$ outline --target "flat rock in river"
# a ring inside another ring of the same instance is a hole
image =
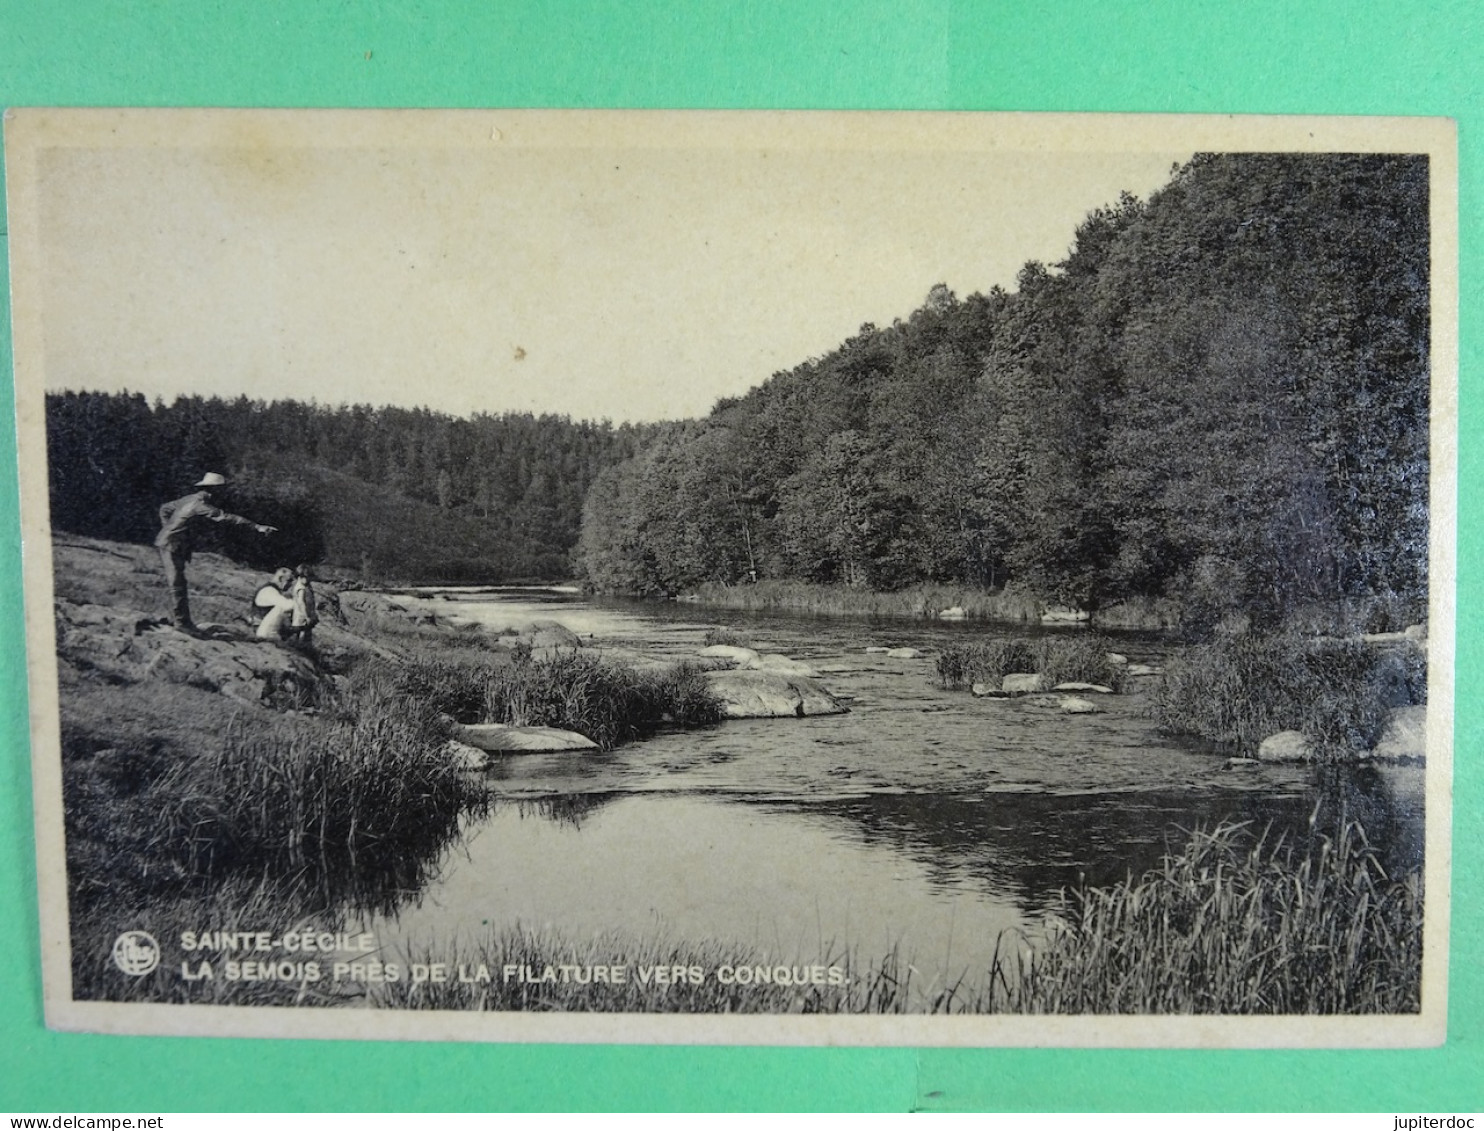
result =
[[[740,666],[748,669],[772,672],[785,675],[791,675],[815,678],[820,674],[807,664],[782,654],[774,653],[762,655]]]
[[[774,718],[842,714],[847,710],[838,700],[814,680],[808,677],[758,670],[709,671],[706,676],[711,691],[721,699],[725,715],[729,718]]]
[[[444,752],[450,760],[462,769],[473,770],[480,770],[486,767],[489,761],[488,753],[479,748],[452,738],[445,746]]]
[[[582,751],[599,749],[595,742],[578,733],[554,728],[485,723],[460,726],[457,733],[462,742],[484,751],[502,753]]]
[[[1257,760],[1264,762],[1306,762],[1313,759],[1314,751],[1308,740],[1301,732],[1294,730],[1285,730],[1269,736],[1263,739],[1257,752]]]
[[[747,666],[754,663],[760,659],[759,653],[755,649],[739,646],[718,644],[706,647],[699,653],[702,657],[710,659],[720,659],[730,661],[738,666]]]
[[[1037,673],[1007,673],[1002,679],[1001,690],[1010,694],[1029,694],[1041,692],[1045,687],[1044,677]]]

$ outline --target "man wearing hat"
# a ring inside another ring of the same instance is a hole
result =
[[[209,472],[195,486],[199,489],[194,493],[165,504],[159,509],[162,527],[155,544],[160,550],[168,584],[173,592],[174,604],[172,619],[177,627],[188,632],[196,631],[189,610],[185,567],[192,555],[195,536],[206,522],[223,522],[251,527],[261,534],[270,534],[276,531],[275,527],[255,523],[243,517],[223,511],[211,502],[213,491],[226,485],[226,479],[218,473]]]

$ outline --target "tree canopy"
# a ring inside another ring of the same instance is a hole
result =
[[[705,581],[733,584],[768,576],[886,589],[929,580],[1014,586],[1086,609],[1144,594],[1274,616],[1313,600],[1372,595],[1425,596],[1428,501],[1429,282],[1426,157],[1382,154],[1202,154],[1184,165],[1146,202],[1128,196],[1087,216],[1062,263],[1025,265],[1014,289],[960,299],[940,284],[910,316],[886,327],[867,326],[826,356],[808,360],[602,473],[586,503],[578,556],[593,586],[609,591],[676,592]]]
[[[52,523],[59,530],[131,541],[151,541],[157,532],[159,504],[187,493],[205,470],[227,471],[233,483],[225,505],[281,529],[269,540],[222,531],[220,548],[253,563],[316,562],[374,579],[439,582],[569,578],[584,496],[602,470],[637,451],[656,426],[620,426],[525,414],[457,418],[424,410],[193,398],[150,404],[142,395],[80,392],[48,395],[47,415]]]

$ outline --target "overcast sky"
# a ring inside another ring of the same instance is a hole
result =
[[[729,137],[729,122],[713,115],[619,130],[533,131],[506,117],[426,132],[408,115],[393,132],[359,130],[351,139],[311,119],[288,133],[145,128],[138,138],[40,148],[36,168],[40,277],[17,285],[38,286],[48,389],[129,389],[169,399],[181,393],[426,406],[455,414],[528,410],[615,421],[690,417],[838,344],[864,324],[908,316],[939,281],[962,295],[1012,285],[1023,262],[1063,258],[1079,221],[1126,190],[1146,198],[1189,153],[1009,150],[959,129],[929,143],[901,129],[843,141],[815,131],[778,140],[754,122]]]

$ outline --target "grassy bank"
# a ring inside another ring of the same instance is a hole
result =
[[[978,683],[986,683],[997,689],[1005,675],[1013,673],[1038,673],[1048,689],[1064,682],[1084,682],[1121,690],[1125,679],[1126,665],[1109,659],[1114,650],[1106,639],[1095,634],[1049,636],[1036,639],[1014,638],[990,638],[945,646],[938,656],[936,664],[939,685],[948,690],[964,690]]]
[[[782,612],[807,615],[832,615],[889,618],[937,618],[945,609],[962,609],[966,619],[1027,623],[1038,623],[1046,606],[1030,595],[1010,590],[993,592],[966,587],[921,585],[888,592],[786,580],[763,580],[754,584],[731,586],[710,583],[699,586],[691,596],[701,605],[750,612]]]
[[[240,716],[219,719],[219,734],[184,741],[167,718],[157,720],[148,738],[64,729],[64,781],[75,994],[83,998],[138,991],[119,985],[105,960],[120,929],[195,927],[210,921],[213,909],[232,908],[232,918],[275,923],[294,910],[346,906],[385,910],[426,881],[440,852],[456,836],[461,816],[484,808],[487,794],[444,755],[449,724],[409,696],[376,696],[359,687],[323,716],[276,720],[264,727]]]
[[[1289,633],[1270,636],[1251,634],[1226,638],[1187,649],[1171,661],[1164,676],[1152,689],[1151,710],[1161,729],[1170,734],[1200,737],[1248,755],[1254,753],[1265,737],[1284,730],[1302,731],[1321,760],[1343,759],[1374,747],[1393,707],[1426,702],[1426,652],[1408,645],[1392,649],[1375,648],[1357,639],[1315,638]]]

